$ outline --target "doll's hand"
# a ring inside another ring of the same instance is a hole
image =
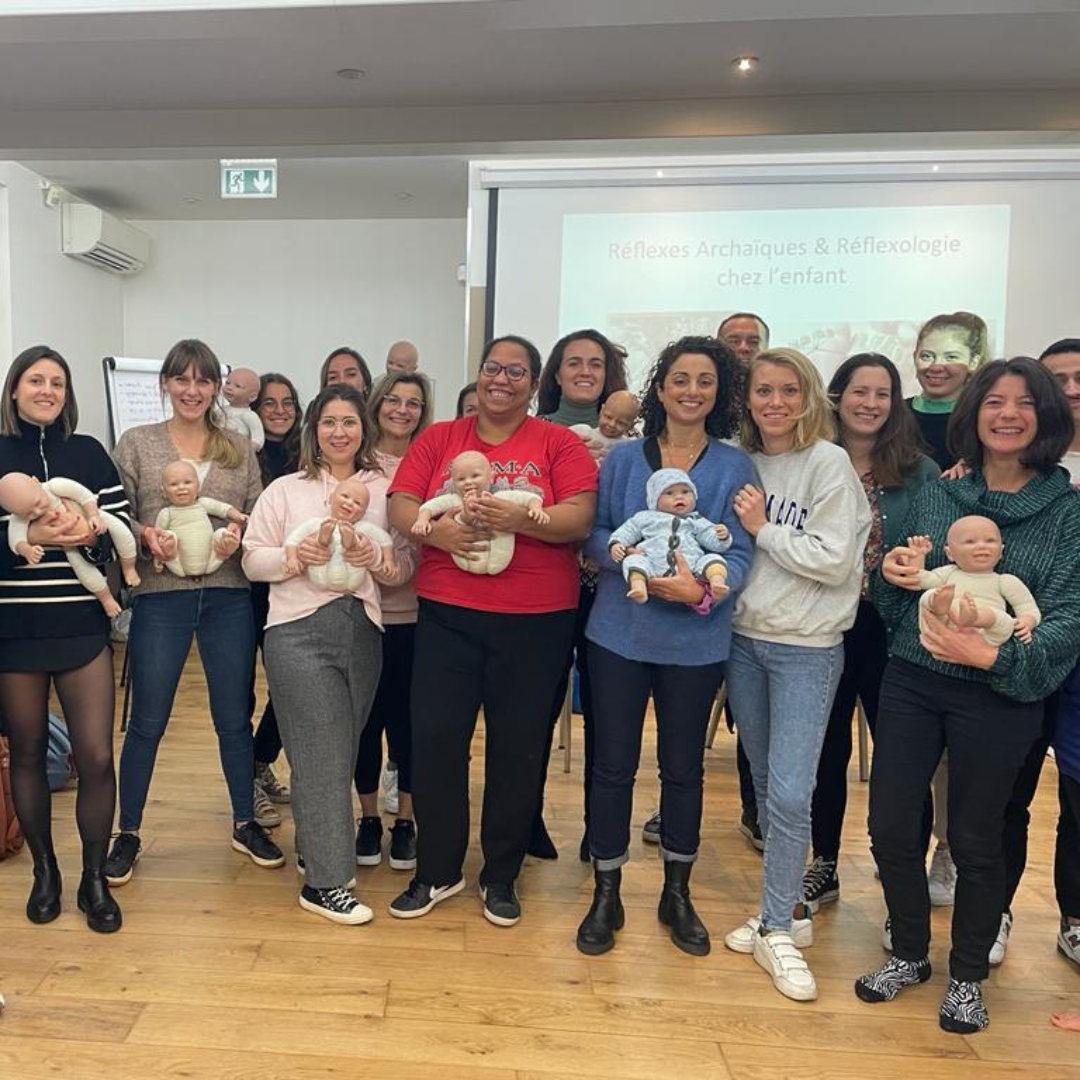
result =
[[[286,555],[284,563],[284,571],[287,577],[293,577],[301,575],[303,570],[299,556],[295,554]]]
[[[734,496],[734,509],[743,527],[751,536],[756,537],[758,533],[767,523],[764,494],[761,489],[753,485],[747,484]]]
[[[527,513],[530,519],[536,523],[542,525],[546,525],[550,520],[550,516],[543,508],[541,503],[538,501],[531,504],[528,508]]]
[[[413,535],[424,537],[429,535],[432,529],[432,520],[430,514],[422,510],[410,530]]]
[[[302,566],[319,566],[328,564],[330,556],[329,546],[321,545],[314,536],[310,535],[302,540],[298,546],[297,553]]]
[[[620,564],[625,559],[627,552],[626,546],[620,543],[615,543],[610,546],[609,551],[612,559],[616,564]]]
[[[246,524],[248,520],[248,515],[235,508],[230,508],[227,517],[228,521],[240,525]]]
[[[17,544],[17,553],[23,557],[28,564],[35,565],[40,563],[44,555],[44,548],[39,545],[34,545],[24,541]]]
[[[1029,615],[1025,615],[1019,617],[1014,620],[1014,636],[1024,644],[1030,644],[1032,640],[1032,632],[1036,624],[1033,616]]]
[[[730,536],[730,531],[727,526],[721,523],[717,523],[714,528],[717,539],[722,541],[728,539]]]
[[[908,538],[907,546],[921,559],[930,554],[933,549],[933,544],[929,537],[924,535],[916,535]]]

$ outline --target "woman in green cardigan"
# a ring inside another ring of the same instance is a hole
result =
[[[933,545],[926,568],[943,566],[946,533],[957,518],[977,513],[997,523],[1005,545],[998,572],[1014,574],[1030,588],[1043,617],[1029,645],[1014,637],[994,647],[975,628],[958,628],[933,615],[919,616],[919,570],[912,547],[897,545],[885,557],[871,592],[890,634],[890,659],[882,684],[870,793],[870,832],[891,921],[893,956],[880,968],[856,980],[856,996],[869,1003],[890,1000],[902,989],[929,979],[930,908],[919,815],[926,788],[944,750],[948,750],[949,838],[958,878],[952,924],[949,985],[938,1015],[943,1029],[968,1035],[989,1024],[981,988],[1000,921],[1005,876],[1001,844],[1004,810],[1025,755],[1042,728],[1042,700],[1060,685],[1080,652],[1080,497],[1058,464],[1073,437],[1074,425],[1068,402],[1051,374],[1033,359],[1021,358],[985,364],[972,378],[960,398],[948,430],[949,452],[973,467],[967,476],[924,485],[912,504],[901,535],[928,535]]]
[[[838,858],[847,798],[847,771],[852,751],[852,716],[857,698],[861,699],[871,732],[876,724],[880,686],[888,658],[885,626],[869,598],[869,583],[887,551],[901,541],[900,527],[915,496],[924,483],[936,480],[941,472],[935,462],[921,452],[922,441],[912,412],[904,406],[899,373],[892,361],[877,353],[860,353],[847,359],[834,374],[827,390],[837,416],[837,443],[846,449],[863,485],[872,513],[871,531],[864,554],[862,590],[854,626],[844,633],[844,669],[830,714],[818,768],[812,807],[813,861],[803,880],[803,900],[811,912],[839,897]]]

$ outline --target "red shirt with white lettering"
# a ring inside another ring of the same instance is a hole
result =
[[[516,487],[537,491],[546,507],[597,488],[597,469],[579,437],[557,424],[528,417],[510,437],[496,446],[485,442],[477,435],[475,415],[458,420],[433,424],[414,441],[398,469],[389,492],[405,492],[423,501],[453,490],[449,477],[449,463],[463,451],[479,451],[492,463],[493,489]],[[422,545],[420,566],[415,579],[416,593],[421,597],[447,604],[497,613],[534,613],[576,609],[579,590],[578,566],[573,543],[553,544],[515,533],[515,553],[508,567],[496,575],[476,574],[460,569],[448,553],[429,545]]]

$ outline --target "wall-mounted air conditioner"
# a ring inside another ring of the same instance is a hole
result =
[[[145,233],[89,204],[77,202],[64,202],[61,207],[61,250],[65,254],[110,272],[121,274],[137,273],[145,267],[149,258],[151,241]]]

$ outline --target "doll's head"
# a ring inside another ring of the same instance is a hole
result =
[[[697,490],[693,482],[683,469],[665,468],[652,473],[647,483],[647,504],[649,509],[674,514],[681,517],[693,512],[696,506]]]
[[[387,355],[386,370],[387,374],[411,374],[418,370],[419,357],[417,348],[412,342],[405,340],[395,342],[391,345]]]
[[[610,394],[600,409],[598,427],[601,434],[610,439],[623,438],[630,432],[637,418],[639,406],[637,399],[629,390],[618,390]]]
[[[17,472],[9,472],[0,479],[0,505],[16,517],[32,520],[42,517],[50,508],[50,497],[37,479],[26,474]]]
[[[199,488],[199,481],[197,473],[193,465],[186,461],[178,460],[167,465],[162,472],[162,489],[168,504],[179,507],[193,506],[198,498]]]
[[[370,494],[366,485],[358,479],[352,478],[340,481],[330,499],[331,514],[335,519],[353,524],[360,520],[367,511],[370,500]]]
[[[460,454],[452,460],[449,467],[451,480],[456,493],[462,498],[476,495],[491,489],[492,481],[491,465],[487,458],[478,451],[467,451]]]
[[[998,526],[991,520],[983,516],[969,515],[956,520],[948,531],[945,552],[946,556],[962,571],[972,573],[991,572],[1001,559],[1003,544]]]
[[[231,406],[239,408],[249,408],[259,395],[260,381],[258,374],[250,368],[236,368],[229,373],[225,380],[223,388],[223,395]]]

